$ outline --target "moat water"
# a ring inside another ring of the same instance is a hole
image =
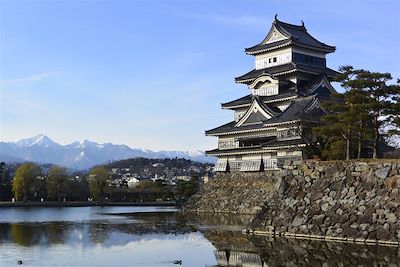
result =
[[[249,218],[243,217],[199,215],[183,215],[172,208],[162,207],[77,207],[72,208],[0,208],[0,267],[17,266],[20,259],[23,266],[125,266],[241,266],[245,267],[268,266],[394,266],[400,265],[400,250],[396,247],[384,247],[314,241],[248,236],[244,235],[240,231]]]

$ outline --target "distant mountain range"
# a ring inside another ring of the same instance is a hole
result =
[[[95,165],[117,160],[140,157],[149,158],[175,158],[175,157],[188,159],[205,163],[214,163],[216,158],[207,157],[203,151],[196,150],[190,151],[154,151],[142,149],[133,149],[125,145],[117,145],[110,143],[99,144],[88,140],[81,141],[77,141],[67,145],[61,145],[55,142],[45,135],[41,134],[31,138],[23,139],[16,142],[0,142],[0,161],[11,162],[17,162],[32,161],[40,163],[50,163],[64,166],[69,168],[81,170],[89,168]]]

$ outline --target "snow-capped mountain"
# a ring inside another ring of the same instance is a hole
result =
[[[183,158],[201,162],[215,163],[215,158],[207,157],[204,152],[198,150],[188,151],[154,151],[142,149],[133,149],[125,145],[117,145],[110,143],[99,144],[88,140],[81,141],[77,141],[67,145],[61,145],[55,142],[45,135],[41,134],[40,135],[15,142],[0,142],[0,160],[8,162],[31,161],[56,164],[76,169],[86,169],[95,165],[111,161],[138,157],[153,158]]]
[[[45,147],[58,146],[60,146],[59,145],[46,136],[42,134],[40,134],[36,136],[35,137],[23,139],[19,141],[18,140],[15,144],[20,147],[31,147],[37,145]]]

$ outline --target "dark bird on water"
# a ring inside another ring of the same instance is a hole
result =
[[[177,264],[182,265],[182,260],[175,260],[174,259],[173,264]]]
[[[18,262],[18,265],[22,265],[23,261],[22,263],[22,260],[18,260],[17,264]]]

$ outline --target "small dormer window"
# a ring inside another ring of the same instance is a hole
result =
[[[274,58],[269,58],[268,61],[268,63],[276,63],[277,61],[277,57],[272,57]]]

